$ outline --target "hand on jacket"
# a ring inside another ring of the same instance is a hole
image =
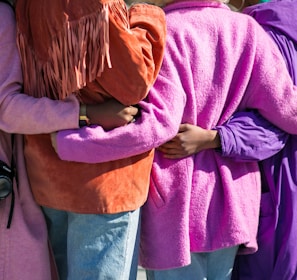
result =
[[[174,159],[186,157],[206,149],[215,148],[220,147],[220,140],[219,135],[216,130],[207,130],[197,126],[188,124],[181,124],[179,129],[179,133],[171,140],[159,147],[158,150],[164,153],[164,157]]]
[[[102,126],[106,130],[110,130],[117,127],[127,125],[127,124],[135,121],[135,119],[139,114],[138,108],[134,106],[126,106],[114,99],[111,99],[103,103],[98,104],[86,105],[86,114],[90,121],[90,124],[96,124]],[[57,153],[56,133],[51,133],[51,139],[52,145]]]
[[[138,108],[131,106],[126,106],[114,99],[111,99],[106,102],[94,105],[87,105],[87,115],[90,120],[90,124],[96,124],[102,126],[106,130],[110,130],[117,127],[122,126],[134,121],[136,116],[138,113]]]

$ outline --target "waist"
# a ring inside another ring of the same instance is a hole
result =
[[[153,158],[153,151],[120,160],[94,164],[71,162],[60,160],[51,145],[50,135],[29,135],[25,136],[25,156],[28,174],[33,194],[36,200],[40,205],[62,210],[81,213],[115,213],[134,210],[140,207],[145,201],[147,197],[150,174]]]

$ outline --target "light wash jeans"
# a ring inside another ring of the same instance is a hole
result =
[[[52,246],[60,278],[62,280],[135,280],[137,275],[138,254],[139,244],[139,210],[131,212],[125,212],[117,214],[79,214],[42,207],[47,221],[50,242]]]
[[[147,270],[146,272],[148,280],[207,280],[227,280],[231,279],[232,272],[235,258],[238,250],[238,246],[234,247],[228,248],[207,253],[191,253],[191,265],[175,269],[165,270]]]

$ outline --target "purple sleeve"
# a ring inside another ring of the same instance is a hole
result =
[[[288,134],[287,134],[273,125],[265,119],[256,111],[250,111],[248,112],[241,112],[237,113],[224,125],[216,127],[220,135],[222,147],[222,154],[223,156],[232,158],[238,161],[247,161],[262,160],[270,157],[283,148],[288,137]]]

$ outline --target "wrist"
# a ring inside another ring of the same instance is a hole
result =
[[[217,130],[210,130],[209,132],[210,142],[210,146],[211,144],[210,148],[217,149],[221,148],[221,141],[220,136]]]
[[[87,108],[85,104],[81,104],[79,110],[79,127],[87,126],[90,125],[90,120],[87,115]]]
[[[57,133],[55,132],[50,134],[51,138],[51,143],[53,147],[57,154],[57,140],[56,139]]]

